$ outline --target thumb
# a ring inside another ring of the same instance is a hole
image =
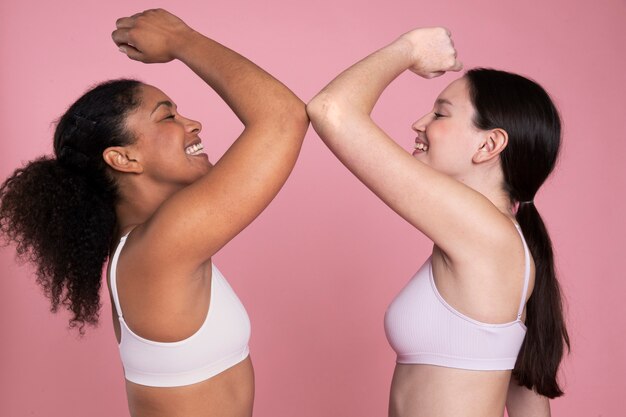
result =
[[[434,71],[436,72],[431,72],[425,75],[426,80],[427,79],[430,79],[435,78],[441,76],[445,74],[445,71]]]
[[[449,70],[450,71],[459,71],[463,69],[463,64],[460,60],[456,59],[454,64],[453,65]]]
[[[129,58],[133,60],[140,61],[143,55],[139,50],[132,46],[128,44],[121,44],[118,49],[123,53],[126,54]]]

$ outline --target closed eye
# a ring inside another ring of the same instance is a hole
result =
[[[445,115],[438,113],[434,112],[436,113],[434,113],[435,119],[438,119],[442,117],[445,117]]]

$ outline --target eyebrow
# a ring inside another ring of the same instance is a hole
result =
[[[168,100],[164,100],[166,101],[161,101],[157,103],[155,107],[151,113],[151,116],[160,106],[164,105],[171,108],[174,107],[173,103]]]
[[[454,105],[449,101],[450,100],[440,98],[436,100],[436,104],[442,105],[445,104],[452,106]]]

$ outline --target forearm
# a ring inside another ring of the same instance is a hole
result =
[[[144,11],[132,16],[118,19],[112,37],[122,52],[132,59],[147,63],[161,63],[177,59],[186,64],[218,93],[222,97],[244,124],[246,128],[255,127],[284,130],[285,126],[301,131],[307,121],[303,103],[286,87],[267,73],[241,55],[206,37],[191,28],[179,18],[162,9]],[[294,120],[298,123],[289,123]]]
[[[323,123],[328,110],[347,112],[356,116],[361,115],[369,115],[383,91],[391,82],[411,65],[411,44],[401,38],[391,44],[375,52],[352,66],[340,74],[314,97],[307,106],[308,113],[314,123]]]
[[[425,28],[411,31],[404,34],[391,44],[375,52],[346,70],[321,91],[307,106],[307,111],[316,129],[322,128],[322,137],[327,129],[346,119],[352,121],[370,123],[369,115],[378,99],[386,87],[399,75],[408,69],[425,78],[437,77],[448,71],[458,71],[463,68],[461,62],[456,59],[456,53],[450,37],[450,32],[443,28]]]
[[[516,379],[512,377],[510,383],[506,401],[506,406],[509,417],[551,417],[549,399],[546,397],[538,394],[534,391],[519,385]]]
[[[304,113],[304,103],[281,83],[255,64],[238,53],[195,31],[191,31],[182,36],[178,42],[180,47],[176,48],[175,57],[184,63],[213,88],[231,108],[244,125],[280,123],[291,117],[305,118]]]

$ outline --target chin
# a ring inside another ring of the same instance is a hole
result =
[[[426,153],[424,152],[416,152],[418,153],[413,153],[412,156],[416,159],[425,164],[430,165],[426,156]]]
[[[208,174],[211,170],[212,169],[212,165],[209,164],[201,170],[200,171],[197,176],[194,180],[193,182],[194,182],[202,178]]]

